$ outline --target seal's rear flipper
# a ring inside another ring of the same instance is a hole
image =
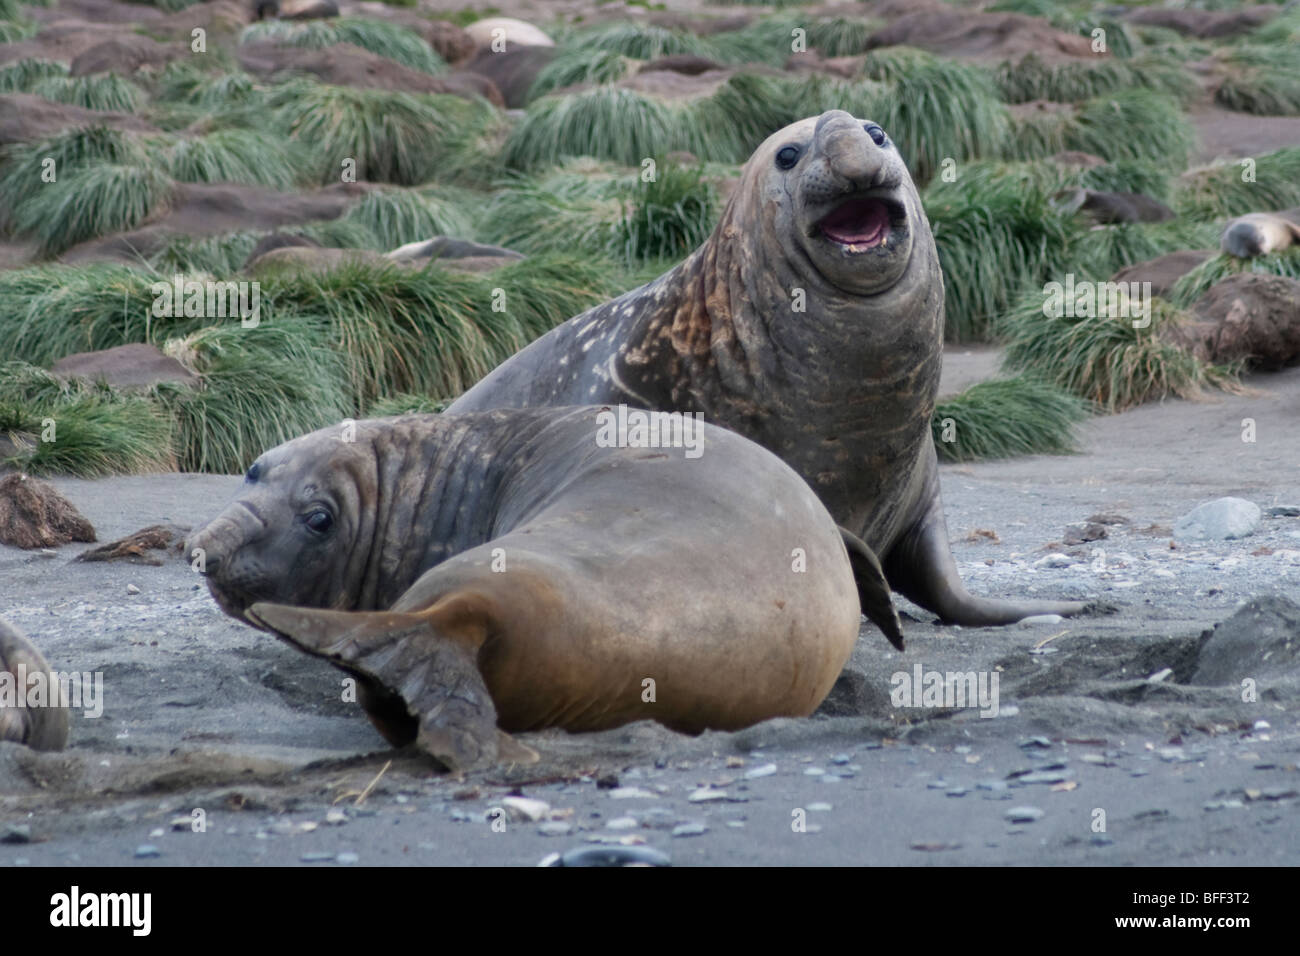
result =
[[[395,694],[418,722],[417,745],[456,773],[494,764],[500,756],[496,709],[476,663],[477,645],[460,606],[449,615],[446,602],[419,613],[377,612],[346,612],[257,603],[245,613],[253,623],[277,634],[295,647],[378,684],[390,702]],[[371,715],[388,737],[385,727],[392,728],[390,708],[382,704]],[[512,752],[507,758],[520,763],[520,753]],[[438,626],[445,621],[451,628]]]
[[[0,674],[7,674],[20,699],[17,706],[7,706],[0,697],[0,740],[14,741],[42,751],[57,751],[65,748],[69,734],[69,714],[61,696],[61,684],[55,680],[44,657],[19,631],[0,618]],[[34,686],[30,677],[38,673],[45,674],[46,699],[43,706],[28,706],[28,690]]]
[[[938,495],[924,518],[898,542],[885,560],[890,580],[897,591],[916,603],[938,615],[943,622],[968,626],[994,626],[1014,623],[1026,617],[1039,614],[1077,615],[1085,610],[1082,602],[1037,600],[1015,601],[979,597],[970,593],[962,582],[949,546],[947,529]]]
[[[904,639],[897,611],[893,604],[890,588],[877,557],[857,535],[840,526],[840,532],[848,553],[858,590],[862,612],[879,627],[893,646],[899,650],[904,650]]]

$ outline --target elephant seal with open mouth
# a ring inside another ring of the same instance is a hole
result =
[[[776,453],[812,486],[835,519],[880,557],[890,586],[947,621],[965,625],[1005,624],[1039,613],[1074,614],[1084,609],[1078,602],[1008,601],[973,596],[964,588],[952,558],[941,500],[931,421],[939,388],[943,330],[943,281],[933,239],[918,196],[899,152],[880,126],[837,110],[792,125],[768,138],[750,159],[714,233],[686,261],[651,283],[570,319],[505,362],[452,404],[448,412],[584,403],[626,403],[646,408],[703,413],[707,421],[738,432]]]
[[[269,450],[254,462],[235,501],[186,542],[199,553],[211,592],[224,609],[357,676],[359,699],[386,739],[399,746],[413,741],[455,770],[519,756],[520,747],[497,731],[598,730],[650,718],[682,732],[740,728],[771,717],[810,715],[830,690],[857,640],[861,607],[898,644],[902,636],[883,574],[865,545],[839,530],[817,497],[794,471],[755,443],[688,417],[675,416],[678,445],[648,442],[628,409],[546,408],[376,419],[321,430]]]

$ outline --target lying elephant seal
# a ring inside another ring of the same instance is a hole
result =
[[[28,692],[31,688],[33,675],[43,674],[46,689],[56,688],[58,684],[46,660],[32,643],[15,628],[0,617],[0,739],[26,744],[36,750],[49,751],[62,750],[66,745],[69,733],[69,714],[61,698],[46,693],[46,706],[28,707]]]
[[[1250,258],[1280,251],[1300,242],[1300,208],[1281,213],[1252,213],[1241,216],[1228,223],[1221,238],[1221,247],[1223,251],[1239,258]]]
[[[703,413],[706,420],[740,433],[778,454],[813,487],[838,523],[856,534],[881,558],[891,586],[947,621],[968,625],[1006,624],[1039,613],[1074,614],[1084,607],[1076,602],[1004,601],[973,596],[964,588],[949,549],[931,429],[942,361],[943,283],[935,247],[917,192],[894,145],[878,125],[835,110],[792,125],[768,138],[751,157],[713,235],[684,262],[655,281],[567,321],[505,362],[450,406],[449,411],[603,402]]]
[[[335,426],[271,449],[253,463],[236,501],[186,543],[203,551],[208,585],[221,607],[360,677],[360,701],[384,736],[397,746],[413,741],[455,770],[497,760],[501,730],[600,730],[648,717],[682,732],[740,728],[770,717],[809,715],[829,692],[853,646],[859,626],[859,599],[852,582],[870,580],[861,604],[895,642],[902,636],[879,565],[857,539],[843,537],[811,489],[776,457],[740,436],[687,419],[702,441],[697,448],[609,447],[612,409],[550,408],[464,415],[412,416],[358,422],[349,442]]]

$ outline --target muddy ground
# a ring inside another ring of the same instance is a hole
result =
[[[222,615],[187,564],[174,557],[161,567],[71,562],[84,544],[36,554],[0,547],[0,614],[29,633],[59,670],[103,673],[103,715],[75,718],[70,749],[39,755],[12,744],[0,744],[0,865],[535,864],[548,855],[606,842],[656,847],[678,864],[1297,864],[1300,744],[1300,608],[1300,517],[1267,517],[1247,539],[1170,548],[1173,522],[1201,501],[1234,494],[1266,507],[1300,505],[1300,370],[1250,379],[1252,394],[1160,403],[1085,424],[1081,454],[943,467],[943,487],[955,553],[968,584],[979,593],[1083,598],[1101,609],[1080,619],[989,629],[945,627],[908,605],[907,651],[898,654],[869,626],[824,711],[810,720],[776,720],[737,734],[677,735],[648,722],[597,735],[535,734],[523,736],[543,762],[451,779],[418,754],[390,751],[340,689],[340,673]],[[240,479],[205,475],[162,475],[55,483],[93,521],[103,542],[161,520],[196,525],[219,508]],[[998,717],[981,717],[978,708],[898,708],[890,701],[891,675],[919,666],[928,671],[975,671],[999,677]],[[1102,540],[1067,546],[1065,528],[1100,512],[1121,516]],[[948,383],[985,375],[997,357],[958,349],[948,359]],[[532,805],[508,806],[512,792],[547,804],[541,816]],[[1053,552],[1071,559],[1066,567],[1034,567]],[[1255,420],[1256,442],[1242,442],[1242,420]],[[1256,700],[1243,701],[1242,678],[1255,681]]]

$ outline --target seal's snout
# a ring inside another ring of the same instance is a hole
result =
[[[817,150],[825,159],[830,172],[843,182],[845,190],[866,189],[880,185],[887,169],[883,148],[875,143],[868,133],[864,124],[845,111],[835,110],[823,114],[816,124],[814,137]]]

